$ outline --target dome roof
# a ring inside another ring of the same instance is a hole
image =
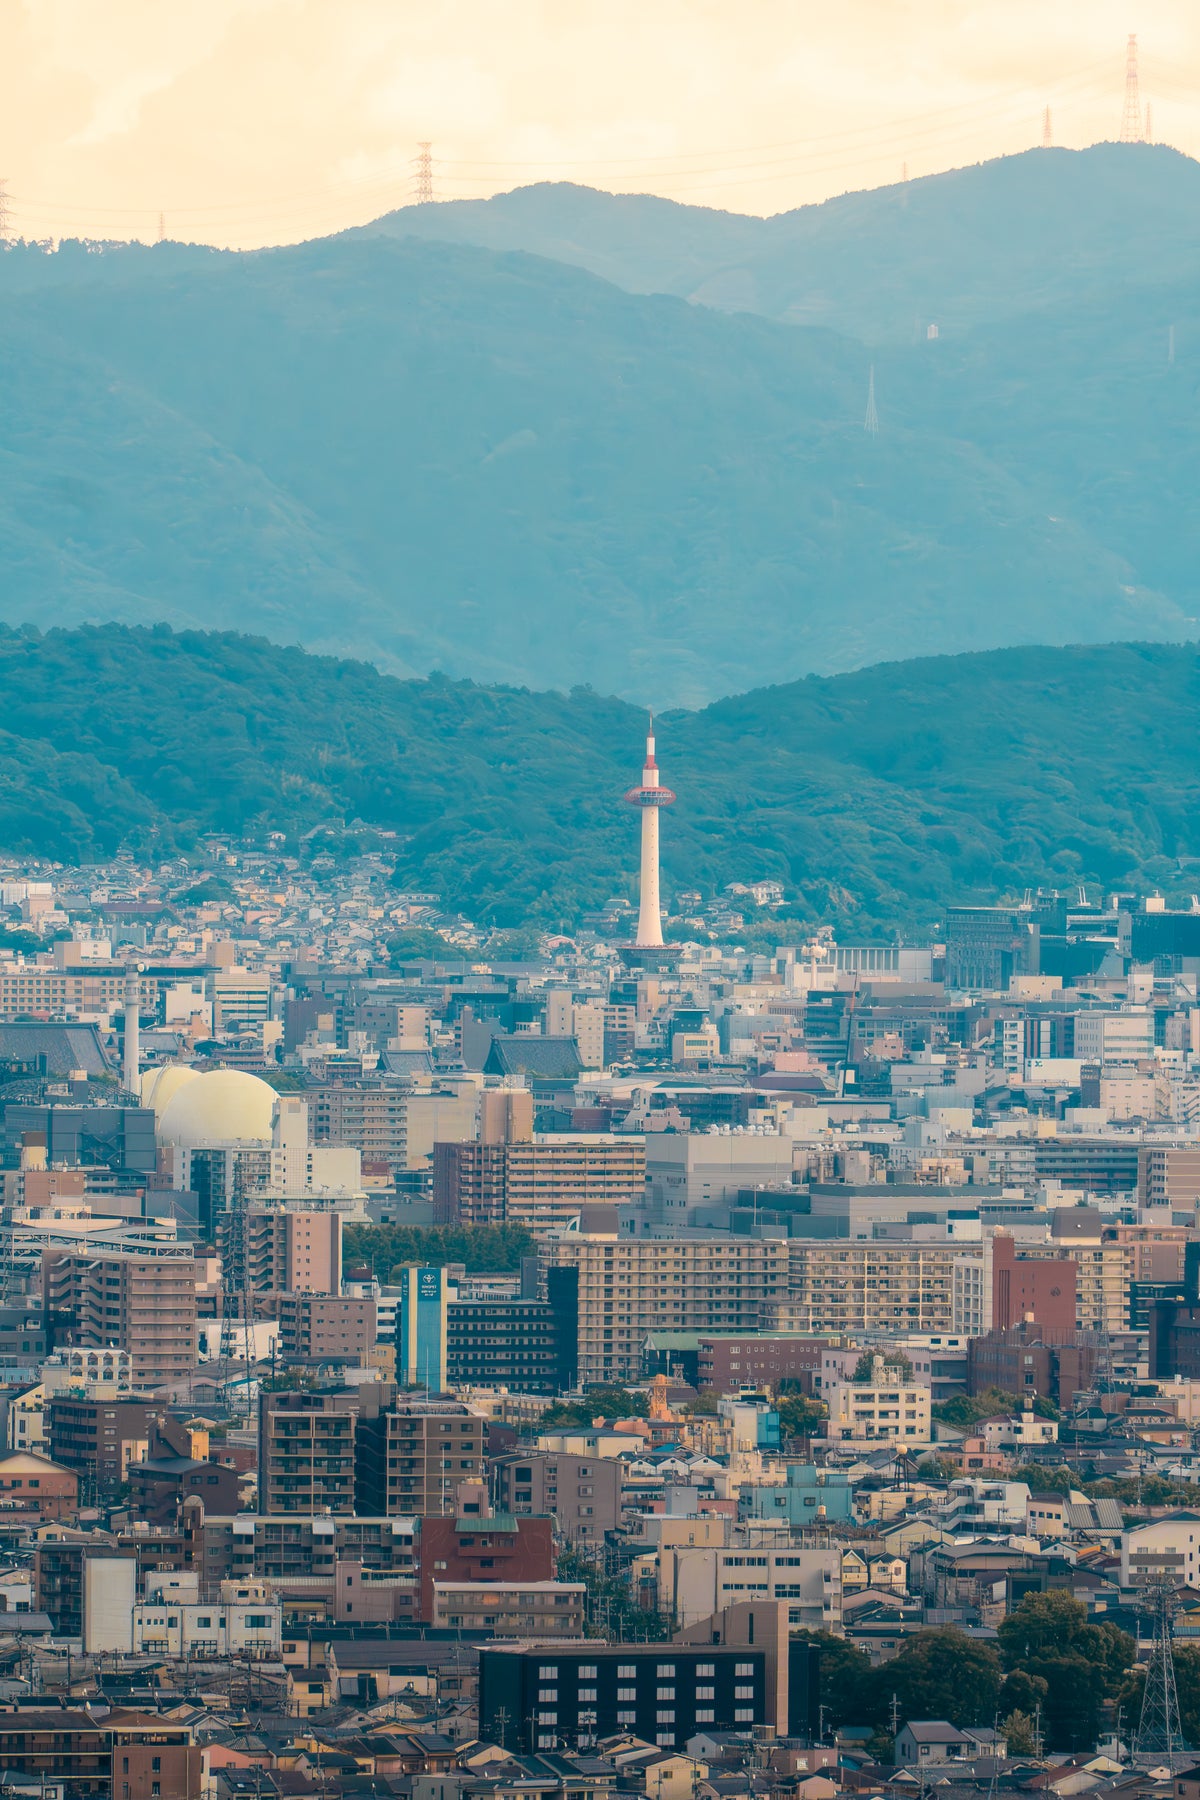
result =
[[[140,1080],[141,1101],[143,1106],[152,1107],[155,1113],[156,1128],[170,1100],[182,1086],[199,1077],[201,1072],[190,1066],[176,1063],[169,1063],[148,1069],[142,1073]]]
[[[156,1122],[157,1137],[163,1142],[185,1150],[212,1143],[256,1141],[270,1143],[272,1134],[272,1116],[277,1098],[275,1090],[257,1076],[237,1070],[220,1069],[198,1074],[196,1078],[177,1087]]]

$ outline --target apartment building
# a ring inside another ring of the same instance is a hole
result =
[[[311,1515],[317,1513],[348,1514],[356,1511],[356,1435],[358,1395],[348,1392],[265,1392],[260,1396],[258,1462],[260,1507],[264,1513]]]
[[[453,1511],[456,1490],[461,1483],[483,1477],[485,1421],[457,1401],[408,1402],[399,1400],[361,1430],[374,1433],[382,1451],[383,1504],[375,1509],[389,1516],[442,1515]]]
[[[583,1382],[617,1382],[638,1377],[646,1337],[653,1332],[707,1330],[747,1333],[762,1329],[773,1306],[787,1294],[789,1244],[784,1240],[704,1235],[618,1239],[615,1235],[571,1232],[546,1242],[539,1253],[549,1292],[552,1287],[566,1307],[566,1283],[554,1281],[562,1272],[574,1272],[578,1377]]]
[[[174,1253],[143,1255],[130,1251],[49,1251],[44,1261],[44,1287],[47,1309],[83,1348],[113,1347],[129,1352],[133,1381],[138,1387],[152,1389],[185,1379],[195,1362],[197,1346],[197,1311],[194,1261],[190,1246],[183,1245]]]
[[[447,1082],[427,1087],[365,1082],[324,1086],[312,1096],[314,1141],[357,1147],[364,1162],[387,1163],[394,1171],[429,1167],[434,1144],[472,1138],[475,1132],[479,1090],[474,1082]]]
[[[342,1215],[331,1208],[318,1209],[286,1204],[252,1203],[231,1212],[216,1215],[216,1246],[231,1280],[239,1290],[248,1284],[254,1292],[310,1292],[335,1296],[340,1290],[342,1274]]]
[[[479,1142],[435,1145],[434,1154],[434,1216],[447,1223],[522,1225],[538,1235],[570,1223],[584,1206],[621,1204],[641,1200],[645,1183],[645,1143],[641,1137],[597,1133],[584,1135],[550,1135],[502,1144]]]
[[[515,1515],[553,1516],[557,1529],[573,1543],[603,1543],[606,1531],[615,1530],[621,1521],[623,1466],[618,1459],[585,1457],[563,1452],[515,1452],[492,1460],[493,1498],[498,1511]]]
[[[940,1334],[965,1332],[984,1311],[985,1257],[980,1243],[935,1243],[906,1240],[792,1239],[787,1243],[787,1273],[764,1316],[765,1329],[819,1334],[867,1332]]]
[[[747,1541],[725,1546],[663,1544],[656,1554],[659,1605],[685,1629],[736,1603],[765,1600],[786,1602],[791,1627],[839,1631],[842,1617],[842,1549],[803,1547],[782,1544],[776,1548],[753,1543],[753,1528]]]
[[[279,1299],[279,1348],[284,1362],[339,1363],[367,1368],[376,1340],[376,1312],[374,1299],[302,1291],[280,1294]]]
[[[583,1583],[547,1581],[537,1582],[472,1582],[434,1580],[431,1624],[434,1628],[460,1630],[465,1634],[490,1632],[495,1638],[546,1639],[577,1639],[583,1636],[586,1590]]]
[[[1192,1213],[1200,1203],[1200,1148],[1168,1145],[1142,1145],[1137,1152],[1137,1187],[1139,1204],[1143,1207],[1161,1207],[1175,1211]]]
[[[893,1443],[915,1449],[927,1446],[931,1439],[931,1395],[929,1387],[905,1380],[896,1367],[885,1364],[881,1356],[872,1359],[872,1371],[867,1380],[832,1382],[822,1390],[829,1410],[825,1436],[831,1444],[867,1445]]]

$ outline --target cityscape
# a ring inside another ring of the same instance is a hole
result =
[[[0,1800],[1200,1800],[1200,510],[1200,48],[1184,0],[1022,8],[958,0],[558,5],[265,0],[43,5],[10,7],[0,224]]]

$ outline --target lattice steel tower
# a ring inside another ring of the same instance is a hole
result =
[[[414,161],[414,197],[417,204],[431,203],[434,199],[432,164],[432,146],[430,141],[423,141],[418,144],[418,154]]]
[[[1169,1579],[1161,1579],[1146,1587],[1146,1601],[1154,1619],[1154,1642],[1147,1669],[1140,1720],[1134,1748],[1138,1755],[1171,1756],[1187,1749],[1181,1729],[1173,1652],[1172,1620],[1177,1603],[1175,1589]]]
[[[1137,40],[1136,34],[1130,34],[1127,43],[1124,104],[1121,124],[1120,141],[1124,143],[1140,142],[1144,139],[1139,87]]]

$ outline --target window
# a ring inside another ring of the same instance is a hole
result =
[[[695,1715],[696,1724],[711,1723],[715,1722],[715,1713],[713,1709],[703,1709],[697,1708]]]
[[[618,1665],[617,1672],[617,1678],[619,1681],[624,1680],[632,1680],[636,1679],[637,1669],[637,1665]]]
[[[558,1671],[557,1665],[539,1665],[539,1679],[544,1681],[549,1680],[553,1681],[557,1679]]]
[[[660,1686],[657,1691],[657,1699],[660,1701],[672,1701],[676,1698],[674,1686]]]
[[[674,1663],[668,1664],[662,1664],[660,1663],[657,1668],[657,1672],[660,1679],[675,1676],[676,1670]]]
[[[153,1773],[161,1773],[161,1756],[154,1756],[152,1759],[151,1768]]]
[[[543,1688],[539,1690],[539,1703],[556,1703],[558,1697],[557,1688]]]
[[[675,1721],[675,1714],[673,1710],[658,1710],[656,1716],[657,1723],[662,1724],[673,1724]]]
[[[746,1677],[753,1677],[755,1671],[755,1667],[753,1663],[739,1663],[735,1665],[735,1677],[739,1678]]]
[[[617,1690],[616,1698],[618,1703],[628,1702],[632,1702],[636,1700],[636,1692],[635,1688],[621,1687]]]
[[[632,1710],[618,1710],[616,1714],[616,1722],[620,1725],[632,1725],[636,1724],[637,1716],[636,1711]]]
[[[556,1742],[556,1737],[552,1734],[539,1735],[537,1740],[539,1749],[554,1749]]]
[[[578,1677],[580,1681],[589,1680],[596,1680],[598,1671],[596,1665],[580,1665],[578,1669]]]
[[[578,1698],[581,1703],[586,1701],[593,1702],[597,1700],[597,1690],[594,1686],[586,1688],[580,1687],[578,1691]]]
[[[704,1686],[697,1686],[695,1690],[695,1698],[698,1700],[715,1700],[715,1688],[709,1684]]]
[[[754,1696],[754,1691],[752,1686],[736,1686],[734,1696],[735,1700],[753,1700]]]
[[[695,1666],[695,1674],[697,1678],[710,1677],[715,1677],[715,1664],[701,1663]]]
[[[555,1710],[543,1711],[539,1710],[539,1723],[543,1725],[557,1723],[557,1714]]]
[[[735,1723],[743,1722],[748,1723],[753,1722],[754,1713],[752,1708],[735,1708],[734,1715]]]

